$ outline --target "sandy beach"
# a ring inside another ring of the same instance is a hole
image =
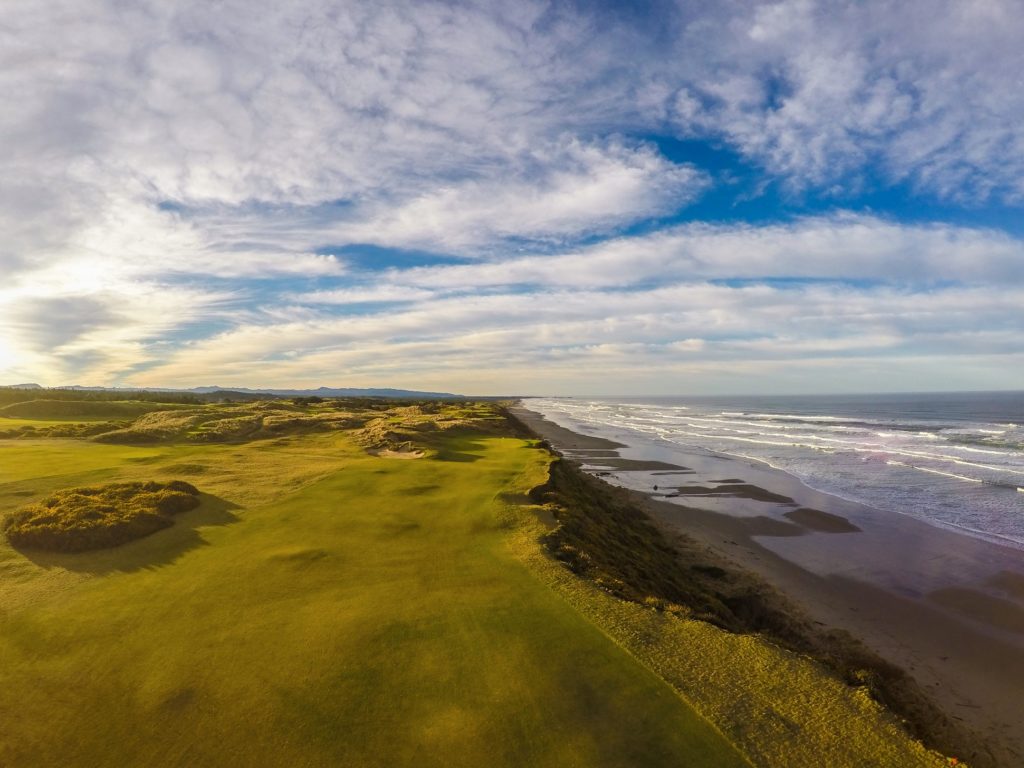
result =
[[[937,527],[906,516],[883,512],[810,489],[788,474],[744,460],[633,446],[566,429],[523,407],[515,414],[563,455],[591,474],[634,492],[635,499],[669,535],[689,537],[772,585],[819,625],[846,630],[890,662],[907,671],[951,719],[973,734],[976,751],[959,756],[980,765],[1019,766],[1024,758],[1024,551]]]

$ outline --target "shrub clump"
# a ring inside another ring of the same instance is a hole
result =
[[[189,483],[176,480],[168,483],[146,482],[119,483],[98,487],[75,488],[57,492],[38,503],[24,508],[6,518],[3,528],[11,544],[16,547],[64,552],[75,552],[112,547],[149,535],[173,524],[173,516],[200,506],[199,491]]]

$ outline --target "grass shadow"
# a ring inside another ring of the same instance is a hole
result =
[[[484,443],[479,439],[472,437],[461,437],[453,439],[449,437],[434,446],[436,452],[432,458],[439,461],[454,462],[474,462],[482,458],[484,454]]]
[[[221,526],[236,522],[240,519],[232,510],[240,508],[236,504],[209,494],[200,494],[201,504],[198,508],[175,516],[173,525],[143,538],[112,548],[75,553],[63,553],[16,547],[17,552],[33,563],[45,569],[61,568],[69,571],[99,575],[118,572],[130,572],[161,567],[172,563],[188,551],[208,544],[198,529],[210,526]]]
[[[496,498],[502,503],[513,506],[530,506],[536,503],[532,497],[527,493],[519,492],[504,491],[497,494]]]

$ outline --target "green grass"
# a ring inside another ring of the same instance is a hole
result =
[[[165,447],[134,447],[99,445],[68,440],[20,440],[16,441],[0,441],[0,500],[2,500],[6,485],[31,479],[51,477],[60,478],[88,477],[92,472],[117,469],[127,463],[147,461],[168,451]]]
[[[152,411],[190,407],[182,405],[141,401],[93,401],[50,399],[35,399],[3,406],[0,410],[0,416],[27,419],[87,421],[88,420],[108,420],[131,419]]]
[[[77,417],[42,419],[30,418],[18,418],[0,415],[0,432],[19,429],[23,427],[32,427],[36,429],[65,426],[69,424],[87,424],[107,421],[102,417]]]
[[[747,764],[731,745],[668,686],[568,604],[510,550],[511,525],[503,493],[522,491],[523,479],[543,472],[547,456],[519,439],[454,432],[437,440],[437,459],[398,461],[371,457],[344,432],[232,445],[159,445],[143,448],[61,440],[0,442],[0,502],[6,510],[73,485],[182,477],[210,494],[200,509],[177,516],[175,526],[114,550],[72,555],[18,553],[0,543],[0,765],[25,766],[610,766],[730,766]]]

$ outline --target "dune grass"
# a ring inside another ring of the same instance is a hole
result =
[[[176,480],[169,483],[144,482],[116,483],[103,486],[67,489],[53,494],[40,501],[9,514],[3,522],[3,530],[12,546],[23,548],[65,552],[78,552],[117,546],[148,535],[172,525],[174,515],[197,508],[200,504],[199,491],[190,484]]]
[[[274,401],[210,405],[146,412],[130,423],[95,435],[92,439],[104,443],[129,444],[153,444],[171,441],[206,443],[237,443],[353,427],[376,415],[357,416],[334,405],[317,407]]]
[[[523,497],[537,505],[509,509],[521,522],[511,540],[512,550],[571,604],[713,720],[756,765],[798,767],[878,766],[935,768],[949,764],[946,758],[911,737],[899,717],[879,703],[883,693],[911,685],[909,680],[896,676],[881,691],[872,678],[888,666],[850,638],[822,631],[819,637],[802,625],[806,620],[778,595],[762,594],[763,586],[740,573],[709,564],[710,553],[677,551],[620,489],[612,489],[559,460],[522,483]]]
[[[748,764],[724,737],[663,682],[551,590],[507,545],[513,531],[505,494],[546,466],[546,454],[520,439],[455,430],[439,440],[436,458],[405,462],[373,457],[347,433],[331,432],[229,445],[164,444],[136,447],[63,440],[19,441],[0,445],[0,505],[31,503],[56,489],[85,484],[185,477],[208,493],[199,509],[181,514],[174,526],[113,550],[65,555],[20,553],[0,544],[0,723],[0,765],[65,766],[503,766],[736,766]]]

